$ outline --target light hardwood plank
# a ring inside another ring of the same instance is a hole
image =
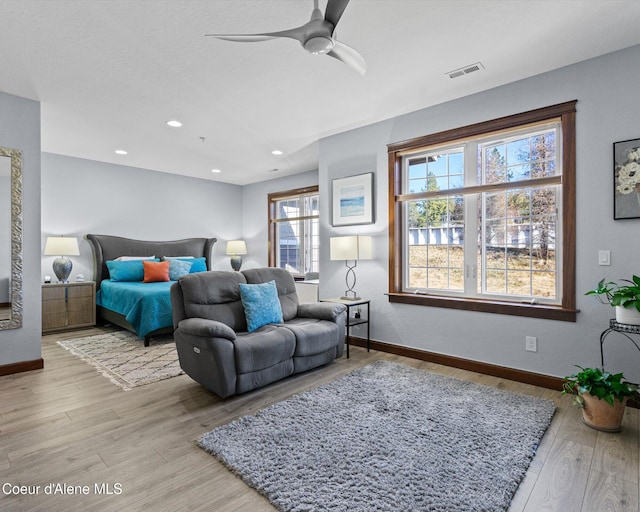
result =
[[[556,402],[557,411],[511,504],[509,512],[572,511],[588,512],[637,510],[640,487],[640,416],[637,410],[627,410],[622,434],[600,434],[582,423],[579,411],[559,392],[426,362],[352,347],[350,359],[343,358],[326,367],[289,378],[252,393],[221,400],[185,375],[125,392],[108,381],[93,368],[55,343],[59,340],[102,333],[109,328],[99,327],[52,334],[43,337],[44,370],[0,377],[0,484],[44,485],[51,483],[91,486],[90,495],[63,495],[5,496],[0,493],[0,511],[136,512],[146,510],[174,512],[273,512],[269,502],[196,445],[196,439],[210,429],[337,378],[376,359],[384,359],[518,393],[547,398]],[[97,494],[95,487],[113,492],[116,484],[122,485],[122,494]]]

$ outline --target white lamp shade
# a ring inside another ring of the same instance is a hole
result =
[[[65,256],[75,256],[80,254],[79,251],[78,241],[76,237],[48,237],[46,243],[44,251],[44,255]]]
[[[231,255],[238,255],[247,254],[247,251],[245,241],[241,240],[233,240],[227,242],[226,254]]]
[[[372,237],[366,236],[353,235],[353,236],[334,237],[330,239],[330,260],[361,260],[372,259]]]

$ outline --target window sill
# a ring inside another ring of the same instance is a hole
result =
[[[402,293],[388,293],[389,302],[398,303],[466,310],[499,314],[575,322],[579,310],[572,310],[553,305],[520,303],[504,301],[493,301],[477,299],[437,296],[428,296],[420,294]]]

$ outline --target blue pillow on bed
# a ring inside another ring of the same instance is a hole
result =
[[[266,283],[254,284],[239,283],[242,304],[244,308],[248,331],[251,332],[265,325],[273,323],[283,323],[283,316],[277,290],[275,279]]]
[[[108,268],[111,281],[124,282],[132,282],[143,281],[144,277],[144,269],[142,260],[110,261],[105,262]],[[155,259],[153,260],[157,261],[159,260]]]
[[[192,262],[183,260],[173,259],[169,259],[169,277],[170,281],[177,281],[180,276],[185,275],[189,273],[192,266]]]
[[[160,259],[164,260],[175,261],[184,261],[192,263],[189,273],[203,272],[207,271],[206,257],[190,257],[186,256],[182,257],[178,256],[164,256]]]
[[[196,258],[186,259],[182,261],[188,261],[192,263],[192,265],[189,273],[203,272],[207,271],[206,260],[205,256],[204,257]]]

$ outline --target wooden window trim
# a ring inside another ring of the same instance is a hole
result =
[[[389,228],[389,302],[459,309],[575,322],[577,316],[575,288],[576,224],[576,166],[575,117],[577,100],[563,103],[411,139],[387,145],[389,182],[388,200]],[[562,156],[563,172],[562,176],[563,216],[562,305],[547,305],[472,298],[466,298],[408,293],[402,290],[403,258],[402,231],[402,203],[396,199],[402,196],[402,155],[431,146],[482,136],[492,132],[515,129],[520,126],[547,121],[556,118],[560,118],[562,129]]]
[[[276,218],[276,205],[277,201],[289,198],[298,197],[304,195],[319,194],[319,186],[317,185],[290,190],[271,193],[268,194],[268,266],[275,267],[277,259],[276,256],[276,246],[275,246],[277,223],[279,222]]]

